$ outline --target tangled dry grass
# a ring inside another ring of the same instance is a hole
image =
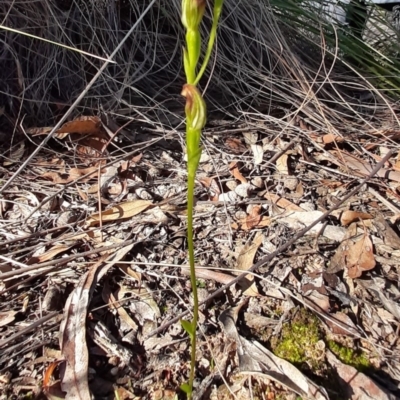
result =
[[[226,0],[215,55],[202,83],[211,115],[204,136],[204,151],[197,194],[196,235],[200,285],[206,305],[202,310],[196,398],[293,398],[293,393],[312,398],[352,399],[367,387],[373,399],[397,398],[399,393],[398,284],[400,259],[397,226],[399,211],[398,161],[392,157],[378,176],[369,181],[318,229],[300,238],[293,247],[279,251],[303,227],[340,202],[399,141],[399,111],[396,99],[395,57],[386,74],[364,75],[346,57],[346,35],[328,26],[319,27],[307,14],[298,19],[290,2]],[[148,5],[147,1],[3,0],[0,4],[2,25],[90,53],[84,54],[14,32],[0,30],[0,135],[2,152],[0,213],[1,261],[0,374],[3,398],[66,396],[61,391],[59,377],[68,396],[83,382],[74,382],[70,367],[80,355],[85,362],[75,364],[89,380],[94,398],[178,398],[178,388],[187,374],[188,346],[179,323],[164,325],[187,310],[191,295],[186,272],[184,156],[181,47],[180,0],[157,1],[74,110],[67,123],[45,147],[39,144],[49,131],[85,89],[104,61],[115,49]],[[275,250],[279,254],[253,277],[209,300],[210,294]],[[309,349],[292,349],[287,326],[302,330],[313,321],[319,321],[310,334]],[[368,374],[362,374],[332,352],[340,345],[362,364],[367,359]],[[23,171],[15,172],[39,146],[40,150]],[[382,68],[391,53],[374,55]],[[276,357],[272,351],[287,359],[302,371]],[[264,344],[261,352],[250,339]],[[258,371],[251,378],[242,371]],[[302,315],[305,307],[314,315]],[[362,263],[353,253],[362,253]],[[345,47],[334,46],[339,39]]]
[[[272,6],[263,1],[254,1],[250,4],[228,0],[225,5],[215,60],[208,72],[209,81],[204,81],[211,111],[219,111],[219,115],[253,110],[268,113],[280,104],[295,109],[301,109],[316,120],[320,113],[312,112],[320,107],[319,99],[334,103],[346,103],[354,92],[373,89],[366,83],[343,88],[342,98],[331,88],[349,80],[340,66],[340,62],[323,49],[320,42],[314,44],[299,34],[299,27],[287,25],[284,13],[280,21],[271,15]],[[181,118],[181,100],[179,96],[182,83],[181,53],[182,33],[179,18],[180,1],[176,0],[155,5],[115,57],[115,64],[110,65],[85,96],[85,100],[76,110],[75,115],[109,112],[142,120],[147,116],[150,121],[175,122]],[[103,61],[88,56],[84,56],[71,50],[16,33],[2,31],[1,65],[2,70],[0,103],[4,109],[3,122],[7,115],[12,123],[22,117],[26,126],[48,124],[57,119],[83,90]],[[0,4],[3,24],[54,42],[74,47],[100,57],[106,57],[111,54],[148,3],[135,0],[92,2],[60,1],[18,1],[6,0]],[[323,59],[329,60],[329,66],[325,65],[325,71],[319,68]],[[308,107],[303,107],[305,95]]]

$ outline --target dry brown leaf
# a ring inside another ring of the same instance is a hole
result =
[[[116,293],[116,296],[112,293],[109,285],[107,281],[106,281],[103,288],[102,297],[104,301],[108,304],[110,308],[116,310],[121,318],[126,324],[128,326],[135,332],[137,331],[138,327],[136,323],[132,319],[123,307],[122,303],[125,292],[119,288]]]
[[[238,154],[242,154],[246,152],[247,150],[246,146],[244,145],[240,139],[234,138],[227,138],[225,142],[225,144],[233,153]]]
[[[80,157],[83,162],[96,158],[100,157],[103,153],[109,140],[105,135],[92,136],[93,135],[88,137],[80,138],[79,142],[79,146],[77,148],[77,153]],[[103,165],[104,163],[103,159],[102,161]],[[72,138],[75,139],[77,138]]]
[[[136,271],[129,266],[127,265],[120,265],[119,268],[125,273],[136,280],[136,281],[140,283],[142,280],[142,275],[141,273]]]
[[[360,176],[365,176],[369,175],[375,166],[375,164],[372,164],[366,160],[359,159],[351,154],[343,151],[330,151],[336,158],[336,163],[344,168],[349,169],[354,173]],[[382,168],[377,172],[376,176],[379,177],[395,181],[400,183],[400,172],[391,170],[386,168]]]
[[[229,170],[233,177],[238,180],[242,183],[245,184],[248,182],[247,180],[241,173],[238,166],[238,162],[237,161],[233,161],[229,166]]]
[[[215,178],[213,177],[203,177],[199,178],[200,183],[209,190],[210,198],[211,201],[218,201],[219,196],[221,192],[220,188]]]
[[[72,121],[67,122],[58,129],[57,133],[65,133],[67,134],[74,133],[91,135],[95,135],[103,132],[102,124],[100,118],[96,116],[82,116]]]
[[[291,211],[304,211],[304,209],[285,199],[275,194],[269,193],[264,194],[264,198],[275,204],[281,208]]]
[[[239,225],[235,222],[233,222],[231,223],[231,227],[234,231],[235,230],[239,229]]]
[[[262,207],[257,205],[252,207],[250,214],[243,218],[238,221],[240,223],[240,228],[246,231],[248,231],[254,228],[260,228],[270,226],[273,219],[267,216],[261,216],[261,211]],[[238,229],[239,227],[235,222],[232,226],[233,229]]]
[[[35,162],[35,166],[40,167],[59,167],[64,171],[65,171],[64,166],[65,168],[65,160],[58,158],[50,159],[50,160],[42,158],[39,158],[37,162]]]
[[[62,361],[55,361],[51,363],[50,364],[45,371],[43,379],[43,389],[45,390],[51,385],[51,381],[53,373],[56,368]]]
[[[353,335],[358,336],[359,334],[357,328],[351,319],[348,315],[341,312],[337,312],[330,315],[331,319],[327,318],[325,320],[326,324],[328,325],[332,333],[340,335],[353,336]]]
[[[26,129],[27,134],[34,136],[44,135],[50,133],[53,128],[54,127],[36,127],[34,128],[30,128]]]
[[[7,325],[14,321],[17,313],[17,311],[9,310],[11,311],[1,311],[0,314],[0,327],[6,326]]]
[[[134,216],[144,211],[152,205],[152,201],[148,200],[140,200],[140,199],[122,203],[107,210],[101,213],[94,214],[87,219],[86,224],[89,226],[93,226],[99,224],[101,219],[102,222],[113,221],[121,219],[126,219]]]
[[[65,398],[65,394],[61,389],[61,382],[59,381],[55,381],[54,383],[48,386],[43,388],[43,392],[47,399],[48,400],[64,400]]]
[[[79,185],[76,185],[76,188],[79,195],[85,204],[86,202],[87,204],[88,198],[87,194],[83,192],[83,191]]]
[[[348,270],[348,276],[353,279],[361,276],[363,271],[370,270],[374,268],[376,264],[375,259],[373,252],[373,245],[371,240],[365,231],[362,237],[358,241],[354,242],[349,242],[348,248],[346,254],[346,266]]]
[[[261,220],[259,222],[256,227],[259,228],[266,227],[270,226],[273,219],[267,216],[262,216]]]
[[[261,213],[260,215],[261,210],[261,206],[256,205],[251,209],[251,213],[244,218],[239,221],[241,225],[241,229],[245,230],[247,231],[253,229],[256,225],[257,227],[261,220]]]
[[[93,265],[88,272],[81,277],[77,286],[67,299],[64,311],[64,317],[60,329],[60,347],[66,362],[65,374],[62,378],[62,390],[66,392],[66,400],[85,400],[91,398],[88,383],[88,361],[89,356],[86,341],[86,325],[87,309],[90,302],[93,286],[93,282],[97,282],[96,278],[99,267],[103,266],[109,256],[108,254],[101,257],[98,262]]]
[[[358,220],[371,219],[372,217],[371,215],[366,213],[349,210],[347,210],[342,213],[340,220],[342,225],[345,226],[349,225],[353,222],[357,222]]]
[[[65,400],[86,400],[91,398],[88,382],[88,364],[89,358],[88,349],[86,343],[86,326],[87,312],[94,289],[103,276],[113,265],[121,260],[132,248],[133,243],[120,249],[114,253],[104,255],[90,268],[88,272],[82,275],[77,285],[68,298],[64,310],[64,316],[60,328],[60,346],[62,354],[66,362],[65,372],[62,378],[62,390],[66,392]]]
[[[336,273],[344,269],[346,262],[345,260],[347,255],[348,248],[351,238],[355,236],[357,231],[357,225],[358,224],[354,223],[349,226],[343,239],[337,248],[335,253],[331,259],[326,271],[327,273],[332,274]]]
[[[304,299],[307,305],[309,305],[311,309],[315,309],[319,312],[326,312],[329,310],[330,306],[329,295],[323,292],[322,288],[319,288],[319,290],[309,290],[305,296],[304,294]]]
[[[72,133],[81,134],[91,135],[95,135],[102,134],[104,131],[100,118],[96,116],[82,116],[74,120],[64,123],[57,131],[54,136],[59,139],[62,139]],[[27,129],[27,133],[34,136],[45,135],[49,134],[53,128],[51,127],[39,127],[37,128],[33,128]]]
[[[344,141],[344,138],[341,137],[330,133],[323,136],[322,139],[324,144],[329,144],[334,142],[339,143]]]
[[[88,240],[88,241],[92,240],[96,243],[101,243],[101,239],[102,235],[100,230],[98,229],[94,229],[86,232],[80,232],[75,234],[67,233],[64,234],[59,237],[60,241],[64,241],[67,243],[71,243],[71,241],[74,245],[78,240]]]
[[[252,267],[256,253],[261,244],[263,243],[264,237],[261,232],[258,232],[254,239],[252,243],[246,243],[241,250],[237,262],[237,270],[246,271]],[[240,286],[244,289],[244,294],[250,296],[258,296],[259,294],[254,282],[254,277],[252,274],[248,274],[243,280],[239,282]]]
[[[238,340],[242,345],[242,355],[238,350],[239,368],[243,371],[252,371],[252,375],[256,371],[262,371],[257,374],[259,377],[264,376],[277,382],[305,399],[316,400],[328,400],[329,398],[324,388],[317,385],[308,378],[299,370],[289,362],[276,356],[270,351],[255,340],[250,341],[243,337],[237,334]],[[224,324],[224,330],[226,324],[224,321],[220,321]]]
[[[38,256],[34,256],[30,258],[27,262],[28,265],[30,265],[47,261],[51,260],[56,256],[61,253],[69,249],[71,246],[66,245],[62,244],[57,244],[44,253]]]
[[[217,282],[225,285],[232,281],[235,278],[231,276],[233,275],[228,275],[228,274],[211,270],[204,268],[202,268],[197,271],[196,270],[196,275],[198,278],[205,279],[213,280]],[[182,266],[184,267],[181,267],[181,272],[185,275],[190,277],[190,270],[188,266],[186,267]]]
[[[278,158],[276,162],[276,166],[278,170],[281,174],[288,175],[289,175],[288,162],[288,156],[287,154],[283,154]]]
[[[396,232],[394,231],[381,214],[379,214],[374,220],[374,224],[376,228],[380,234],[383,238],[385,244],[391,247],[395,250],[399,250],[400,248],[400,239]]]
[[[334,181],[325,179],[321,179],[320,181],[322,185],[332,189],[335,189],[339,187],[343,186],[343,182],[338,181]]]
[[[304,194],[304,190],[303,185],[301,182],[299,182],[296,187],[295,192],[292,194],[297,198],[303,198]]]
[[[108,142],[108,139],[103,135],[98,135],[100,136],[93,136],[85,137],[79,140],[79,144],[84,147],[88,147],[95,150],[100,154],[103,152],[105,146]],[[84,155],[88,154],[86,149],[86,151]]]
[[[14,164],[20,161],[24,154],[25,150],[25,143],[23,140],[22,142],[12,147],[9,154],[5,159],[4,163],[3,161],[3,166],[9,166]]]
[[[133,158],[129,161],[135,164],[139,163],[143,156],[143,153],[140,153],[132,157]]]
[[[68,177],[64,178],[58,173],[54,172],[47,172],[41,175],[42,178],[46,178],[52,181],[57,184],[66,184],[74,181],[78,179],[87,174],[90,174],[86,178],[79,180],[82,182],[86,182],[94,177],[96,177],[98,173],[98,167],[94,166],[94,167],[85,168],[81,169],[77,168],[73,168],[68,172]]]

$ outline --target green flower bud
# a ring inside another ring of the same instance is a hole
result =
[[[181,95],[186,98],[185,112],[186,112],[188,126],[195,130],[201,130],[205,126],[206,122],[206,115],[207,111],[206,108],[206,104],[201,94],[197,88],[193,85],[189,84],[185,84],[182,90]]]
[[[186,29],[197,30],[204,14],[206,4],[204,0],[182,0],[182,24]]]

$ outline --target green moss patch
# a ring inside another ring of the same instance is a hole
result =
[[[328,339],[327,344],[328,348],[337,356],[339,360],[345,364],[350,365],[360,371],[364,371],[372,366],[367,356],[361,352],[344,346],[334,341]]]
[[[306,362],[312,365],[316,366],[320,364],[321,356],[321,350],[318,349],[317,343],[321,338],[321,334],[319,328],[319,323],[318,319],[306,310],[303,309],[298,311],[292,322],[283,325],[281,336],[279,339],[271,341],[272,351],[278,356],[294,364],[302,364]]]

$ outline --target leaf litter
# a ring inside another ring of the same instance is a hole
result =
[[[24,212],[15,214],[16,206],[5,206],[4,219],[9,220],[7,256],[1,263],[2,295],[11,294],[11,301],[2,310],[2,325],[7,351],[2,363],[6,370],[15,371],[19,343],[33,350],[23,353],[24,376],[30,376],[39,367],[47,380],[30,379],[32,390],[42,391],[49,398],[86,398],[113,389],[139,397],[148,389],[154,397],[175,393],[188,368],[188,344],[181,329],[174,324],[154,339],[148,336],[162,323],[186,309],[191,294],[187,277],[185,243],[185,186],[182,173],[184,167],[171,156],[168,167],[143,150],[133,163],[115,162],[123,168],[90,167],[91,159],[79,167],[80,172],[54,181],[71,200],[66,208],[59,197],[50,212],[53,217],[72,208],[75,216],[73,222],[60,223],[52,233],[45,233],[40,224],[48,211],[41,207],[27,219],[28,214],[44,201],[32,182],[31,194],[21,198],[16,186],[5,198],[24,207]],[[246,399],[250,390],[279,394],[292,392],[311,398],[341,398],[333,385],[324,387],[327,375],[339,374],[356,394],[363,387],[379,387],[379,398],[392,398],[381,387],[389,379],[393,389],[400,373],[396,368],[396,326],[399,316],[397,296],[381,289],[394,280],[398,265],[399,235],[383,215],[385,210],[367,190],[358,193],[326,222],[316,225],[288,252],[280,254],[273,266],[261,268],[255,276],[250,274],[228,293],[234,302],[247,299],[237,310],[234,322],[227,328],[224,315],[231,309],[224,297],[214,300],[214,307],[202,308],[200,329],[203,333],[200,357],[204,382],[198,390],[205,396],[223,397],[227,388]],[[274,251],[289,237],[318,219],[325,208],[345,191],[337,176],[331,178],[322,171],[306,170],[299,162],[295,185],[284,184],[294,166],[290,158],[298,153],[291,149],[290,154],[280,155],[272,169],[276,180],[264,179],[263,185],[254,185],[248,163],[221,153],[221,169],[203,162],[197,203],[195,207],[198,241],[198,280],[204,299],[221,285],[229,283],[241,272],[246,271],[263,255]],[[272,337],[280,341],[283,327],[290,321],[294,302],[315,314],[319,319],[320,342],[336,341],[350,350],[365,352],[383,375],[362,374],[362,380],[345,380],[346,364],[325,345],[319,356],[326,361],[314,371],[278,357],[273,352]],[[41,325],[42,339],[36,343],[33,329],[16,335],[21,328],[38,322],[34,311],[39,298],[46,305],[45,312],[64,312],[61,323],[51,319]],[[46,168],[68,168],[68,158],[46,161],[41,154],[37,184],[45,185]],[[232,346],[223,362],[232,372],[212,371],[211,363],[222,346]],[[56,361],[30,364],[44,345],[61,352]],[[323,182],[314,209],[310,208],[306,178]],[[99,193],[104,200],[111,181],[125,181],[125,189],[112,200],[112,189],[99,211]],[[27,390],[20,377],[11,375],[3,385],[5,389],[15,387],[21,393]],[[224,202],[216,200],[215,193],[229,193],[232,189],[241,195],[235,199],[227,196]],[[173,168],[178,172],[169,182],[158,177]],[[68,254],[77,254],[70,262],[58,268],[56,263]],[[48,270],[40,269],[40,265],[53,263],[57,268]],[[21,304],[23,294],[32,298],[26,307]],[[57,302],[46,296],[55,287]],[[114,244],[117,250],[105,252],[101,248]],[[22,274],[26,264],[32,267],[30,275]],[[253,142],[253,155],[260,158],[260,152]],[[307,190],[297,197],[299,183]],[[237,190],[239,185],[247,185],[246,194]],[[226,337],[226,329],[235,329],[236,334]],[[137,244],[123,245],[132,236]],[[38,288],[30,289],[29,282],[39,282]],[[88,190],[99,179],[98,190]],[[153,171],[145,172],[151,159]],[[37,226],[38,234],[32,235],[32,226]],[[353,279],[353,288],[349,287],[347,279]],[[11,217],[20,221],[18,229]],[[138,191],[138,182],[145,191]],[[210,193],[210,184],[217,188]],[[220,321],[225,329],[219,331]],[[353,313],[358,304],[358,315]]]
[[[58,377],[53,383],[45,382],[44,393],[49,398],[88,398],[89,392],[96,393],[104,389],[91,373],[95,360],[107,360],[109,372],[108,380],[125,375],[139,392],[149,373],[169,377],[163,390],[174,387],[182,377],[182,368],[187,368],[187,361],[180,366],[178,359],[165,360],[165,352],[173,350],[184,357],[188,348],[180,330],[169,330],[151,343],[147,337],[172,310],[179,310],[182,297],[189,296],[188,287],[179,284],[184,277],[175,266],[177,255],[183,260],[184,230],[180,236],[180,225],[185,223],[184,184],[169,188],[160,182],[154,187],[151,201],[139,198],[135,189],[129,189],[131,179],[137,180],[134,170],[142,162],[139,158],[138,163],[113,172],[117,176],[124,171],[128,189],[124,195],[127,200],[107,206],[97,213],[96,191],[88,192],[85,205],[76,197],[77,210],[85,211],[76,221],[72,232],[68,234],[69,227],[62,224],[52,245],[40,253],[10,245],[12,259],[25,261],[26,265],[42,263],[57,259],[78,246],[99,248],[119,240],[122,244],[132,233],[138,240],[155,244],[150,253],[144,246],[136,250],[132,245],[114,254],[112,264],[107,259],[110,254],[79,259],[58,272],[47,273],[33,272],[31,276],[46,283],[52,280],[66,303],[63,321],[59,331],[63,338],[60,345],[61,356],[55,364],[42,365]],[[387,352],[380,350],[382,338],[376,336],[376,326],[369,337],[363,313],[358,321],[352,315],[351,302],[362,302],[373,308],[378,301],[394,322],[398,320],[398,304],[373,285],[366,286],[363,280],[361,300],[341,283],[344,278],[328,264],[334,256],[339,259],[339,266],[358,286],[357,279],[376,268],[375,252],[382,246],[398,248],[398,236],[381,215],[367,205],[373,200],[363,192],[345,207],[364,202],[369,212],[346,209],[327,225],[319,224],[305,236],[299,247],[292,250],[293,254],[282,254],[277,265],[271,271],[262,273],[263,278],[247,275],[247,289],[240,284],[232,294],[235,298],[254,298],[253,305],[242,305],[245,314],[238,310],[236,320],[230,329],[238,327],[241,319],[244,331],[235,335],[236,348],[240,355],[238,365],[233,355],[224,362],[239,370],[227,376],[202,371],[213,378],[202,389],[203,393],[212,393],[212,380],[227,379],[227,384],[220,385],[216,393],[223,393],[226,386],[245,397],[250,384],[260,390],[274,391],[278,394],[287,391],[312,398],[329,398],[325,389],[315,384],[321,371],[309,379],[300,368],[274,355],[267,345],[245,339],[246,329],[256,330],[260,341],[268,344],[264,331],[272,328],[278,338],[285,320],[279,317],[289,293],[293,299],[314,312],[320,318],[321,330],[334,337],[347,338],[352,347],[357,346],[355,339],[367,341],[366,349],[383,365]],[[241,209],[246,213],[237,220],[241,225],[241,230],[231,223],[240,210],[240,203],[226,203],[222,208],[206,188],[196,207],[197,221],[203,221],[198,232],[204,242],[202,263],[210,269],[199,270],[199,277],[205,286],[205,297],[220,284],[229,282],[236,275],[252,266],[260,252],[267,252],[278,247],[284,237],[303,228],[322,216],[321,212],[308,210],[303,199],[287,195],[296,188],[286,187],[287,193],[271,189],[264,195],[260,187],[250,186],[250,198],[259,202]],[[222,303],[219,310],[203,310],[203,329],[215,331],[221,316],[230,309]],[[247,184],[245,162],[239,172],[238,162],[231,162],[228,173],[241,183]],[[336,357],[334,361],[327,349],[325,369],[329,365],[340,375],[345,367]],[[10,309],[5,315],[3,326],[11,329],[21,311]],[[222,226],[229,226],[236,243],[232,248],[220,240],[227,236]],[[169,216],[168,221],[154,213],[150,221],[145,215],[155,209],[160,209]],[[283,176],[288,174],[287,166],[288,158],[277,158]],[[74,179],[83,191],[88,182],[78,174]],[[103,311],[89,311],[94,300],[99,305],[104,300]],[[326,194],[335,193],[337,186],[325,182]],[[111,273],[115,282],[108,280],[101,284],[101,275]],[[211,335],[203,344],[209,357],[215,349],[208,348]],[[74,288],[66,298],[68,291],[64,276],[68,277]],[[267,289],[269,284],[282,290],[277,298],[273,290]],[[129,272],[121,263],[129,253]],[[129,390],[127,385],[116,382],[117,390]],[[32,341],[28,334],[19,339],[16,335],[12,343],[19,340]],[[159,393],[158,379],[153,380],[154,393]],[[87,229],[100,226],[101,236]],[[95,295],[99,284],[103,287],[99,297]],[[218,269],[209,268],[218,265],[216,257],[222,257]],[[96,347],[86,341],[86,331]],[[376,220],[376,225],[365,225],[365,221]],[[246,239],[250,242],[243,247],[238,244]],[[379,257],[388,257],[384,247]],[[5,261],[1,271],[10,271]],[[357,391],[356,383],[349,381],[350,386]],[[356,327],[361,323],[366,335]],[[255,324],[255,316],[264,322]],[[328,279],[327,273],[333,275],[336,280]],[[393,344],[395,332],[389,333]],[[283,268],[287,271],[282,275],[277,272]],[[57,184],[68,184],[72,181],[61,181]],[[222,244],[210,246],[215,240]],[[107,171],[101,168],[100,177]],[[386,266],[386,275],[392,270]],[[328,233],[336,229],[335,236]],[[385,231],[389,234],[385,244]],[[248,374],[252,376],[252,384],[248,379]],[[390,274],[380,280],[390,279]],[[98,268],[104,271],[98,276]],[[57,341],[51,345],[57,349]],[[318,250],[314,249],[318,239]]]

